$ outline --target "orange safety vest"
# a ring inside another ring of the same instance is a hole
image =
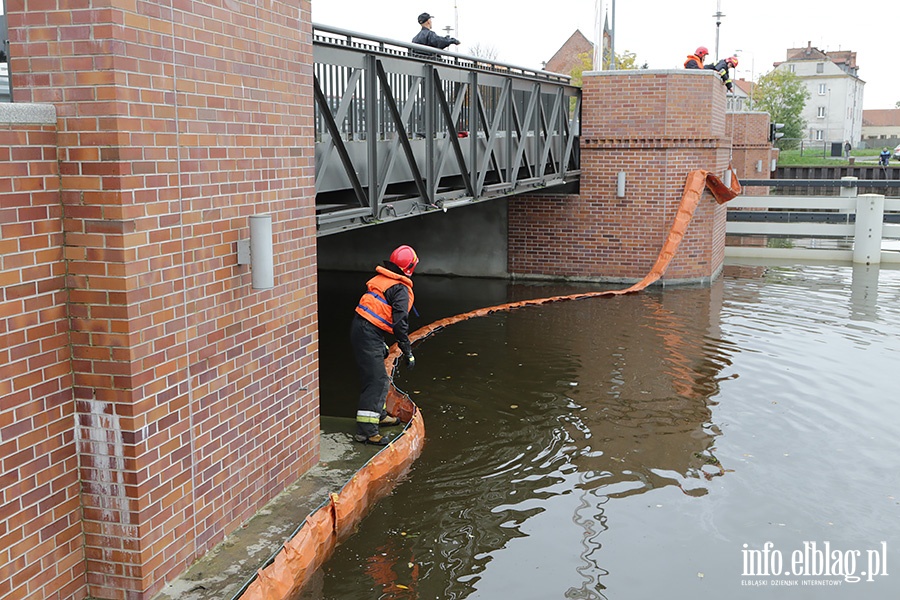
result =
[[[409,294],[409,303],[407,311],[411,310],[414,303],[413,284],[410,278],[392,272],[384,267],[378,266],[375,270],[380,273],[367,282],[367,292],[363,294],[355,310],[361,316],[374,325],[387,332],[393,334],[393,323],[392,306],[385,298],[385,290],[399,283],[407,287]]]
[[[686,60],[684,64],[684,68],[689,68],[688,63],[695,60],[698,66],[696,68],[700,69],[704,69],[704,61],[695,55],[689,55]]]

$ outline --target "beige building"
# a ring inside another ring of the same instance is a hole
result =
[[[900,108],[896,109],[863,110],[862,141],[868,148],[893,147],[900,143]]]
[[[755,85],[753,82],[742,79],[735,79],[732,93],[728,94],[726,108],[727,112],[747,112],[753,110],[752,105],[752,96]]]
[[[858,66],[856,62],[856,52],[850,51],[824,52],[808,43],[807,47],[787,49],[786,60],[775,64],[775,68],[786,70],[796,74],[805,84],[810,95],[802,115],[807,124],[804,140],[816,144],[828,144],[850,141],[853,146],[858,145],[862,135],[862,115],[864,82],[858,75]]]

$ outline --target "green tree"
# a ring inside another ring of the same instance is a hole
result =
[[[583,83],[583,72],[592,70],[592,54],[588,52],[578,54],[579,63],[578,61],[570,71],[571,84],[578,87],[581,87]]]
[[[616,70],[626,70],[649,69],[648,65],[646,62],[639,66],[637,64],[637,60],[636,53],[625,50],[622,54],[616,53]]]
[[[782,149],[792,149],[797,147],[806,127],[806,122],[802,117],[802,113],[810,94],[799,77],[787,70],[776,69],[762,76],[754,90],[754,106],[755,110],[768,111],[772,123],[783,123],[784,127],[781,131],[785,136],[776,144]]]
[[[579,62],[571,69],[570,73],[572,85],[580,87],[582,86],[584,71],[589,71],[593,69],[593,57],[591,52],[586,52],[578,55]],[[647,63],[645,63],[638,68],[637,63],[636,54],[626,50],[622,54],[616,53],[616,64],[617,70],[623,70],[648,69]],[[608,66],[607,62],[604,66]]]

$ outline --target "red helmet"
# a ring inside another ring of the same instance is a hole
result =
[[[401,245],[394,250],[390,256],[389,261],[401,269],[404,274],[408,276],[412,275],[419,261],[418,257],[413,248],[407,245]]]
[[[701,46],[696,49],[694,54],[699,57],[702,58],[708,55],[709,53],[708,49],[703,46]]]
[[[738,58],[734,56],[733,56],[726,59],[726,63],[730,65],[732,68],[736,68],[738,65]]]

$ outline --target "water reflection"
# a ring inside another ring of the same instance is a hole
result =
[[[459,323],[418,345],[418,369],[398,379],[424,411],[427,433],[425,449],[407,480],[362,523],[360,532],[340,548],[305,598],[644,598],[669,596],[674,585],[687,597],[747,597],[739,587],[741,544],[773,540],[787,547],[806,539],[848,538],[846,544],[862,545],[878,537],[898,542],[900,510],[887,491],[900,488],[895,474],[900,470],[900,445],[892,433],[900,423],[900,409],[880,400],[895,395],[892,379],[876,375],[899,356],[897,272],[883,273],[881,284],[869,282],[887,303],[880,310],[863,309],[853,295],[858,276],[852,268],[749,267],[732,268],[710,288],[685,288],[527,308]],[[456,312],[521,298],[552,295],[560,291],[478,284],[467,290],[472,296],[429,294],[429,284],[417,284],[417,299],[425,306]],[[859,495],[881,500],[859,507]],[[843,523],[840,533],[825,523]],[[855,319],[868,310],[868,321]]]

